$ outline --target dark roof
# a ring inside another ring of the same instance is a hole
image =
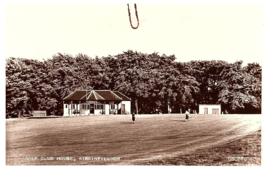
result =
[[[122,101],[123,99],[118,96],[113,92],[111,91],[98,90],[96,91],[95,92],[102,96],[105,100],[113,100]]]
[[[201,105],[222,105],[220,104],[198,104]]]
[[[105,99],[94,91],[91,91],[91,93],[88,97],[87,100],[90,101],[102,100],[106,100]]]
[[[118,96],[124,100],[122,101],[131,101],[131,99],[123,94],[117,91],[113,92]]]
[[[73,92],[69,95],[62,100],[79,100],[86,95],[86,91],[79,91],[77,90]],[[85,101],[85,98],[84,99]]]
[[[110,90],[87,90],[89,91],[83,90],[76,90],[63,99],[65,101],[72,101],[77,100],[86,101],[86,96],[88,101],[99,101],[104,100],[117,101],[130,101],[131,99],[119,92],[114,92]]]

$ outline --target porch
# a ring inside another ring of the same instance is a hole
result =
[[[67,103],[64,103],[64,116],[81,115],[110,115],[125,114],[125,104],[121,104],[123,103],[120,101],[102,101],[104,102],[98,101],[90,101],[84,102],[78,101],[71,101]]]

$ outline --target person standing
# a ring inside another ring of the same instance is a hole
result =
[[[133,125],[135,120],[135,115],[136,114],[132,113],[132,117]]]
[[[190,116],[190,114],[188,110],[186,110],[185,115],[185,119],[188,120],[189,120]]]

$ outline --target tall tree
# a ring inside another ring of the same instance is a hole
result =
[[[242,61],[239,61],[234,63],[229,67],[225,67],[225,69],[221,72],[220,77],[221,75],[222,79],[219,83],[220,92],[219,93],[219,98],[218,102],[223,104],[224,105],[224,109],[227,113],[228,111],[233,113],[238,112],[249,112],[246,108],[248,105],[254,108],[254,110],[260,110],[261,106],[261,100],[254,95],[261,92],[261,83],[259,79],[250,74],[246,72],[246,69],[242,69],[241,64],[242,66]]]

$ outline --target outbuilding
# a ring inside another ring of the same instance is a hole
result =
[[[46,110],[34,110],[32,113],[33,117],[46,117],[47,115],[47,114]]]
[[[199,114],[221,114],[221,104],[199,104]]]
[[[106,90],[76,90],[70,94],[63,99],[63,116],[80,115],[100,115],[121,114],[131,114],[131,99],[120,92],[116,91]]]

